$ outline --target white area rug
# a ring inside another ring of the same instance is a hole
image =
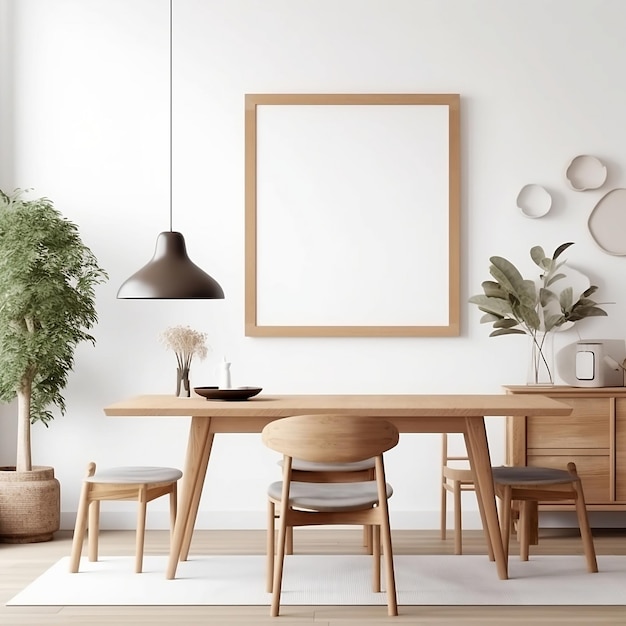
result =
[[[598,556],[600,573],[588,574],[583,556],[533,556],[529,562],[520,562],[515,556],[510,559],[510,580],[503,581],[498,578],[494,564],[485,556],[417,556],[399,555],[394,557],[399,605],[626,605],[626,556]],[[104,557],[100,562],[90,563],[84,557],[78,574],[68,573],[69,557],[63,558],[7,603],[12,606],[85,605],[270,605],[270,594],[265,592],[265,558],[261,556],[199,556],[179,564],[176,579],[167,581],[164,575],[167,559],[164,555],[144,558],[144,573],[134,574],[133,557]],[[366,556],[341,556],[293,555],[286,558],[281,603],[287,605],[385,605],[386,595],[371,592],[371,559]]]

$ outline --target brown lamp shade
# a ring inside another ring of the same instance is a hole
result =
[[[153,259],[124,282],[119,289],[117,295],[117,299],[224,299],[224,293],[220,285],[209,275],[192,262],[187,255],[185,240],[181,232],[161,232],[158,236]]]

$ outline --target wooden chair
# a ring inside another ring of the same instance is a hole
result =
[[[392,495],[392,488],[385,480],[383,453],[397,445],[399,437],[397,428],[386,420],[350,415],[327,415],[321,414],[288,417],[270,422],[262,431],[263,443],[271,449],[283,454],[283,480],[271,484],[268,489],[267,576],[267,589],[272,593],[271,616],[276,617],[279,612],[287,530],[296,526],[340,524],[373,526],[373,591],[380,592],[381,535],[385,567],[388,615],[397,616],[397,602],[387,499]],[[294,482],[292,466],[294,458],[309,462],[324,463],[348,463],[361,461],[373,457],[375,460],[375,481],[344,483],[328,483]],[[280,508],[278,542],[275,556],[275,506]]]
[[[573,500],[575,504],[588,571],[593,574],[598,571],[596,556],[586,508],[582,485],[574,463],[569,462],[566,470],[529,466],[493,467],[494,486],[497,495],[501,500],[501,524],[504,552],[508,556],[511,525],[511,512],[513,502],[519,501],[520,511],[519,527],[520,559],[527,562],[529,556],[530,532],[530,512],[536,506],[538,501],[556,501]]]
[[[138,500],[138,513],[136,535],[135,571],[139,574],[142,570],[147,503],[166,494],[170,495],[170,526],[173,531],[176,514],[177,500],[177,482],[182,476],[182,472],[178,469],[166,467],[119,467],[101,470],[96,474],[96,463],[90,462],[84,479],[79,502],[70,560],[70,572],[74,573],[78,572],[85,534],[88,525],[88,561],[98,561],[98,545],[100,502],[104,500]]]
[[[375,480],[375,460],[371,458],[361,461],[350,463],[316,463],[294,458],[292,462],[292,481],[303,482],[358,482]],[[369,554],[372,554],[372,528],[368,526],[363,526],[363,543]],[[293,528],[289,528],[286,542],[286,554],[293,555]],[[283,463],[281,460],[278,464],[282,467]]]
[[[473,472],[469,467],[469,460],[467,455],[450,455],[449,450],[447,433],[442,433],[442,460],[441,483],[441,518],[440,522],[441,532],[441,539],[445,541],[447,534],[447,495],[449,491],[453,495],[454,529],[454,555],[462,555],[462,518],[461,495],[463,491],[475,491]]]

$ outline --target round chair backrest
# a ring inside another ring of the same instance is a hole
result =
[[[289,456],[308,461],[326,463],[332,462],[345,463],[359,461],[379,455],[397,445],[399,437],[397,428],[385,419],[352,415],[320,414],[318,415],[302,415],[278,419],[266,425],[262,432],[262,439],[265,445],[271,449]]]

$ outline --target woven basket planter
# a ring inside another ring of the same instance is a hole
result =
[[[34,466],[31,472],[17,472],[14,467],[0,467],[0,542],[9,543],[25,543],[49,541],[60,526],[60,483],[54,476],[54,468],[44,466]]]

